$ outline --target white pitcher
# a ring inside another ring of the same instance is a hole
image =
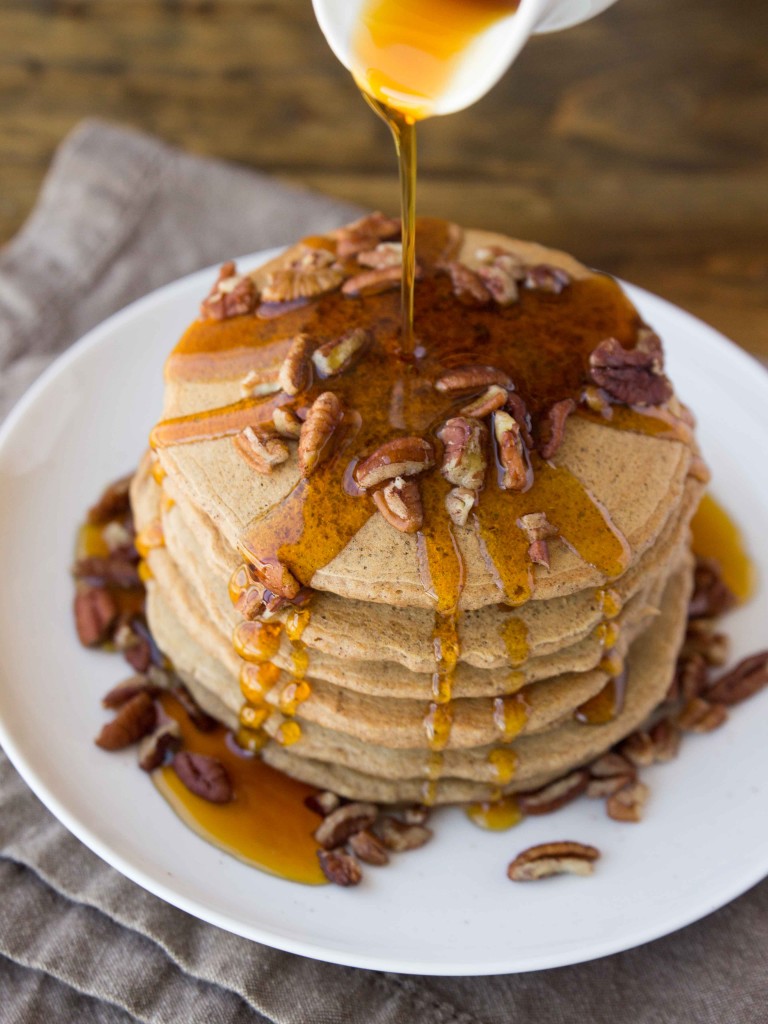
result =
[[[475,38],[457,64],[449,84],[435,101],[430,114],[447,114],[471,105],[492,88],[514,60],[531,34],[562,29],[587,20],[610,6],[616,0],[522,0],[516,12],[500,19]],[[369,0],[313,0],[314,9],[321,28],[338,60],[352,72],[356,72],[352,42],[362,12]]]

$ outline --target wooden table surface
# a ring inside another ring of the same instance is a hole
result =
[[[768,355],[768,5],[756,0],[621,0],[598,19],[570,31],[534,39],[502,82],[470,111],[425,123],[421,132],[420,211],[536,239],[571,251],[587,262],[639,283],[703,317],[755,353]],[[398,206],[394,157],[385,130],[363,104],[348,76],[329,51],[305,0],[0,0],[0,242],[10,237],[28,214],[56,144],[79,119],[92,114],[134,125],[193,151],[241,161],[284,178],[392,212]]]

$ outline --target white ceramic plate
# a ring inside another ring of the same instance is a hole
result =
[[[84,651],[76,640],[71,618],[72,584],[68,572],[77,522],[105,484],[135,466],[160,407],[163,361],[210,285],[212,271],[204,271],[161,289],[107,320],[57,361],[21,401],[0,431],[0,741],[23,777],[54,814],[93,851],[140,885],[195,916],[255,940],[308,956],[368,968],[426,974],[473,975],[526,971],[583,961],[638,945],[697,920],[740,894],[768,873],[768,693],[735,711],[727,727],[707,737],[687,739],[677,762],[645,773],[653,791],[645,820],[639,827],[611,822],[599,802],[581,800],[550,818],[532,819],[508,833],[482,833],[455,808],[436,815],[436,841],[381,871],[370,869],[357,890],[304,887],[261,874],[208,845],[186,829],[135,765],[134,752],[107,756],[91,743],[104,718],[98,701],[124,670],[114,656]],[[665,340],[671,377],[700,418],[700,439],[714,470],[714,492],[740,519],[763,580],[768,579],[768,480],[764,461],[768,443],[768,376],[758,364],[708,327],[649,293],[629,286],[629,295]],[[530,844],[561,838],[590,842],[604,852],[592,879],[566,877],[535,885],[514,885],[505,876],[511,857]],[[739,656],[765,645],[768,595],[764,585],[753,601],[727,622]]]

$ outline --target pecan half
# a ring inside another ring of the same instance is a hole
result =
[[[423,507],[418,483],[414,480],[397,477],[373,493],[373,500],[380,513],[389,524],[405,534],[417,532],[423,527]]]
[[[339,398],[332,392],[327,391],[320,394],[315,400],[309,410],[300,432],[298,451],[298,464],[301,475],[307,477],[332,454],[334,436],[343,417],[343,410]]]
[[[437,433],[438,438],[443,442],[444,450],[441,471],[444,478],[453,485],[471,490],[477,490],[483,486],[487,465],[486,452],[487,428],[478,420],[460,416],[449,419]]]
[[[141,580],[138,571],[135,555],[130,554],[124,555],[120,552],[105,557],[93,556],[78,559],[73,568],[73,574],[76,579],[82,580],[96,587],[116,587],[122,589],[133,589],[141,586]]]
[[[276,377],[272,376],[265,376],[264,372],[257,370],[250,370],[240,382],[240,392],[243,397],[259,397],[275,393],[281,389],[280,385]]]
[[[216,758],[183,750],[176,753],[172,762],[172,767],[182,783],[194,794],[212,803],[221,804],[230,802],[233,797],[232,783],[224,765]]]
[[[384,443],[370,455],[357,464],[354,471],[354,479],[361,488],[369,489],[394,478],[414,476],[432,467],[435,463],[433,446],[425,439],[411,436],[393,438]]]
[[[526,289],[548,292],[555,294],[561,293],[571,282],[571,276],[563,269],[546,264],[540,264],[527,268],[523,284]]]
[[[164,764],[170,754],[178,751],[182,743],[180,727],[175,720],[170,719],[162,724],[140,742],[138,750],[138,762],[141,769],[150,773]]]
[[[450,276],[454,295],[461,300],[468,303],[484,305],[491,301],[491,293],[479,275],[464,264],[457,261],[452,261],[442,264],[439,268]]]
[[[362,871],[356,858],[343,850],[326,850],[322,849],[317,851],[318,860],[325,877],[332,883],[343,887],[356,886],[362,879]]]
[[[452,522],[458,526],[466,526],[471,511],[477,500],[477,493],[464,487],[455,487],[446,495],[445,502],[446,510]]]
[[[342,287],[343,294],[350,297],[362,298],[388,291],[399,287],[402,277],[401,267],[397,266],[390,266],[379,269],[365,271],[346,280]]]
[[[683,656],[700,655],[709,666],[722,666],[727,661],[730,650],[730,639],[726,634],[718,632],[714,621],[707,619],[695,619],[688,622],[685,640],[682,651]]]
[[[154,698],[159,693],[159,688],[151,683],[147,676],[141,674],[137,674],[118,684],[107,692],[102,699],[102,706],[109,709],[117,709],[140,693],[145,693]]]
[[[478,267],[477,274],[482,284],[489,293],[495,302],[502,306],[510,305],[518,300],[519,294],[516,274],[512,272],[501,262],[494,262],[493,264]]]
[[[130,512],[130,503],[129,490],[132,479],[132,474],[116,481],[107,487],[96,504],[89,509],[87,516],[88,523],[94,525],[104,524],[113,519],[125,516]]]
[[[679,729],[673,721],[667,718],[659,721],[651,728],[650,733],[654,749],[654,761],[664,763],[673,760],[678,754],[681,741],[681,734]]]
[[[337,255],[343,258],[374,249],[380,241],[393,239],[399,237],[401,230],[401,222],[397,219],[387,217],[382,213],[377,211],[337,230],[335,234],[337,241]]]
[[[109,751],[121,750],[135,743],[153,730],[157,719],[156,704],[146,692],[141,692],[122,706],[113,720],[104,725],[95,741],[97,746]]]
[[[307,334],[301,333],[293,338],[278,374],[278,382],[283,391],[290,396],[294,396],[305,390],[310,386],[312,379],[312,365],[311,358],[314,345]]]
[[[627,775],[634,778],[636,774],[634,766],[630,763],[620,754],[614,751],[610,751],[597,759],[589,765],[590,774],[595,778],[605,778],[623,776]]]
[[[603,389],[612,399],[628,405],[652,406],[659,405],[669,400],[673,393],[671,384],[663,372],[663,355],[659,339],[655,335],[633,349],[626,349],[614,338],[610,337],[601,342],[590,355],[590,376],[593,382]]]
[[[360,265],[372,269],[381,269],[395,266],[399,268],[402,264],[402,242],[380,242],[374,249],[357,253],[357,260]]]
[[[518,423],[510,414],[498,409],[493,415],[494,431],[498,447],[498,457],[504,471],[500,484],[502,488],[515,491],[523,490],[528,482],[529,468],[527,456]]]
[[[136,617],[122,622],[114,632],[113,641],[117,650],[121,652],[128,663],[139,673],[146,673],[151,666],[153,655],[153,648],[149,633]]]
[[[235,262],[229,261],[220,267],[219,276],[210,293],[203,301],[200,308],[201,316],[221,320],[253,312],[258,300],[258,294],[253,280],[247,275],[237,274]]]
[[[379,838],[367,830],[361,830],[350,837],[348,845],[356,856],[365,863],[376,866],[383,866],[389,863],[389,855],[386,848]]]
[[[532,434],[532,427],[531,418],[524,401],[518,394],[511,392],[508,396],[506,407],[507,410],[518,424],[523,441],[527,449],[532,450],[534,446]]]
[[[532,881],[567,873],[583,876],[593,874],[595,861],[600,858],[600,852],[593,846],[571,841],[561,841],[535,845],[523,851],[509,864],[507,874],[512,881]]]
[[[348,369],[370,343],[373,337],[369,330],[357,327],[343,334],[340,338],[325,343],[313,352],[312,357],[315,367],[321,377],[331,377]]]
[[[314,834],[316,840],[324,849],[333,849],[344,844],[355,833],[368,828],[375,822],[378,816],[378,807],[370,803],[355,802],[340,806],[328,814],[321,823]]]
[[[297,415],[294,410],[287,406],[276,407],[273,413],[273,425],[275,430],[280,436],[291,439],[298,439],[301,433],[302,421]]]
[[[508,396],[507,389],[495,384],[489,387],[485,392],[460,410],[460,415],[478,419],[482,419],[506,404]]]
[[[517,798],[520,808],[528,815],[541,815],[550,813],[564,806],[573,800],[586,790],[589,780],[589,774],[586,770],[580,769],[550,783],[538,790],[531,792],[519,794]]]
[[[304,803],[307,808],[324,818],[338,808],[341,803],[340,797],[336,794],[330,791],[322,791],[305,798]]]
[[[701,697],[694,697],[686,702],[677,715],[675,720],[677,725],[685,732],[702,733],[710,733],[724,724],[728,716],[726,706],[722,703],[715,703]]]
[[[297,267],[279,269],[269,273],[261,294],[262,301],[266,303],[282,303],[315,298],[335,290],[344,281],[344,272],[335,266],[313,268]]]
[[[590,798],[606,798],[614,794],[633,780],[633,776],[629,774],[600,778],[591,778],[585,790],[585,795]]]
[[[433,836],[432,830],[423,825],[406,823],[390,816],[384,816],[376,823],[376,832],[386,847],[394,852],[404,852],[419,848],[426,844]]]
[[[633,781],[628,783],[607,799],[606,808],[608,814],[613,820],[638,823],[642,818],[643,812],[649,795],[649,789],[645,784],[638,781]]]
[[[257,473],[266,475],[271,473],[274,467],[287,461],[290,455],[288,447],[279,437],[263,432],[258,432],[249,426],[233,438],[234,445],[238,452]]]
[[[118,609],[115,600],[107,590],[99,587],[89,587],[76,592],[74,603],[74,614],[77,633],[81,644],[87,647],[93,647],[107,640],[118,616]]]
[[[548,460],[554,457],[561,446],[565,436],[565,428],[567,419],[576,407],[575,402],[571,399],[565,399],[554,404],[548,411],[546,425],[546,438],[540,446],[539,450],[542,457]]]
[[[699,695],[706,686],[708,677],[708,670],[706,662],[701,654],[696,653],[689,655],[684,655],[679,658],[676,666],[675,673],[666,697],[667,700],[676,700],[680,699],[689,700]]]
[[[633,765],[637,768],[651,766],[655,760],[655,745],[649,733],[643,730],[638,730],[627,737],[619,746],[620,753]]]
[[[698,558],[696,563],[694,575],[694,592],[690,602],[688,614],[690,618],[717,618],[733,607],[736,603],[735,596],[723,581],[718,563],[713,559]]]
[[[510,377],[502,371],[492,366],[473,364],[456,368],[445,373],[436,381],[434,386],[436,390],[442,393],[449,393],[474,390],[496,384],[506,389],[514,387]]]
[[[763,651],[741,661],[729,672],[719,678],[707,689],[706,694],[707,699],[729,706],[739,703],[751,697],[768,685],[768,651]]]

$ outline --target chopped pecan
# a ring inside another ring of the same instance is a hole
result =
[[[114,718],[103,726],[99,735],[94,742],[104,750],[113,751],[124,749],[143,738],[155,728],[157,713],[155,703],[147,692],[141,692],[122,705]]]
[[[302,422],[293,409],[288,406],[280,406],[275,409],[273,413],[273,425],[276,432],[282,437],[293,439],[298,439],[301,432]]]
[[[550,408],[547,415],[547,436],[539,448],[542,458],[549,460],[555,456],[564,439],[566,422],[571,413],[575,410],[575,402],[571,399],[566,399],[555,403]]]
[[[548,543],[548,539],[558,535],[558,530],[549,522],[545,513],[530,513],[519,518],[518,524],[526,534],[529,540],[528,557],[533,563],[542,565],[548,569],[550,568],[550,557]]]
[[[261,294],[262,301],[266,303],[282,303],[315,298],[335,290],[344,281],[344,272],[335,266],[327,266],[315,268],[308,268],[299,266],[275,270],[269,273]]]
[[[73,574],[77,579],[85,581],[95,587],[116,587],[122,589],[133,589],[141,586],[141,581],[134,556],[117,553],[106,557],[94,556],[85,557],[77,560],[73,568]]]
[[[387,217],[382,213],[377,211],[335,231],[337,246],[337,255],[342,258],[353,256],[359,253],[372,250],[382,241],[397,238],[401,232],[401,222],[397,219]]]
[[[401,267],[397,266],[390,266],[379,269],[364,271],[346,280],[342,287],[343,294],[350,297],[362,298],[381,293],[399,287],[402,277]]]
[[[118,609],[114,598],[106,589],[99,587],[89,587],[80,590],[75,594],[74,607],[75,622],[79,640],[84,646],[91,647],[107,641],[118,616]]]
[[[541,815],[550,813],[564,806],[573,800],[586,790],[589,780],[589,774],[586,770],[580,769],[554,781],[535,791],[519,794],[517,798],[521,810],[528,815]]]
[[[325,817],[338,808],[341,804],[341,800],[338,795],[330,791],[321,791],[305,798],[304,803],[307,808],[323,817]]]
[[[317,841],[324,849],[334,849],[344,844],[355,833],[368,828],[376,821],[379,812],[375,804],[355,802],[342,805],[329,813],[323,820],[313,835]]]
[[[470,303],[484,305],[491,301],[491,292],[477,273],[464,264],[457,261],[451,261],[441,265],[440,269],[444,271],[450,276],[454,295],[461,300]]]
[[[506,389],[498,385],[491,385],[485,392],[460,410],[460,415],[477,419],[482,419],[506,404],[508,397],[508,393]]]
[[[349,846],[354,854],[363,862],[376,866],[382,866],[389,863],[389,855],[384,845],[378,837],[368,830],[361,830],[350,837]]]
[[[243,397],[259,397],[275,393],[281,389],[280,383],[274,375],[266,376],[262,371],[256,370],[250,370],[240,382],[240,392]]]
[[[546,264],[540,264],[527,268],[524,280],[524,288],[531,290],[543,291],[558,294],[571,283],[571,277],[565,270]]]
[[[730,639],[726,634],[717,632],[714,621],[707,619],[694,619],[688,621],[686,636],[682,651],[683,656],[699,655],[711,666],[722,666],[727,661],[730,649]]]
[[[498,447],[498,457],[504,471],[500,484],[504,489],[516,491],[523,490],[528,483],[529,467],[527,456],[518,423],[510,414],[498,409],[493,415],[494,431]]]
[[[339,399],[333,392],[325,391],[317,397],[310,408],[301,429],[298,450],[298,462],[301,475],[307,477],[324,461],[332,454],[334,436],[343,417],[343,410]]]
[[[423,524],[423,507],[418,483],[414,480],[397,477],[373,493],[373,500],[380,513],[389,524],[404,533],[414,533],[421,529]]]
[[[584,876],[592,874],[594,870],[594,863],[600,856],[600,852],[593,846],[571,841],[560,841],[535,845],[523,851],[508,865],[508,877],[514,881],[523,881],[538,880],[556,875],[567,873]]]
[[[163,765],[170,754],[177,752],[181,745],[181,732],[178,723],[172,718],[163,723],[150,734],[140,741],[138,752],[138,762],[141,769],[147,772],[151,772]]]
[[[312,363],[311,358],[314,345],[307,334],[301,333],[293,338],[278,374],[278,382],[283,391],[290,396],[294,396],[305,390],[310,386],[312,379]]]
[[[279,465],[287,461],[290,455],[288,447],[280,438],[262,431],[257,431],[249,426],[233,438],[234,446],[253,469],[264,475],[271,473],[274,466]]]
[[[763,651],[743,660],[730,671],[716,680],[706,692],[707,699],[729,706],[739,703],[751,697],[768,685],[768,651]]]
[[[610,337],[601,342],[590,355],[590,376],[593,382],[606,391],[611,398],[628,405],[651,406],[663,404],[672,397],[672,386],[663,372],[663,355],[659,339],[653,334],[653,340],[647,340],[642,347],[638,346],[633,349],[626,349],[614,338]]]
[[[132,474],[116,481],[106,488],[96,504],[89,509],[87,517],[88,523],[94,525],[102,525],[114,519],[125,516],[130,512],[130,503],[129,490],[132,479]]]
[[[258,295],[253,279],[246,275],[238,274],[234,262],[229,261],[221,267],[218,278],[209,294],[203,301],[200,308],[201,316],[221,320],[253,312],[256,306]]]
[[[126,621],[122,621],[114,633],[113,641],[117,650],[121,652],[128,663],[139,673],[146,673],[151,665],[153,652],[152,645],[149,635],[144,631],[139,631],[139,621],[135,618]]]
[[[532,429],[531,418],[529,414],[525,403],[521,397],[514,392],[510,392],[507,399],[506,408],[519,426],[521,435],[524,443],[528,450],[532,450],[534,446],[532,434]]]
[[[282,598],[294,604],[300,603],[303,594],[308,593],[285,565],[278,561],[261,561],[253,567],[259,578],[276,598]],[[281,605],[276,602],[275,611]]]
[[[673,760],[678,754],[681,741],[681,733],[676,724],[670,718],[665,718],[656,723],[650,730],[650,736],[652,740],[654,749],[654,761],[664,763]]]
[[[517,279],[516,275],[506,268],[503,263],[495,262],[494,264],[478,267],[477,274],[481,281],[496,303],[502,306],[510,305],[518,300],[519,294]]]
[[[474,390],[496,384],[506,389],[511,389],[513,384],[509,376],[497,368],[485,365],[474,364],[460,367],[448,371],[441,376],[435,383],[436,390],[442,393],[449,393]]]
[[[151,683],[147,675],[137,674],[111,688],[102,699],[102,706],[109,709],[117,709],[140,693],[145,693],[154,698],[159,693],[159,687]]]
[[[592,385],[585,387],[582,393],[582,402],[592,411],[606,419],[610,419],[612,415],[611,405],[607,395],[602,389]]]
[[[416,824],[420,825],[424,825],[429,819],[431,811],[429,807],[423,804],[410,804],[401,809],[402,818],[408,824],[412,825]]]
[[[446,496],[445,501],[446,510],[452,522],[458,526],[465,526],[468,520],[469,515],[477,500],[477,493],[464,487],[453,487]]]
[[[260,581],[256,581],[250,586],[246,588],[239,594],[235,603],[235,607],[243,619],[250,621],[254,620],[262,614],[266,607],[266,603],[267,587]]]
[[[172,692],[177,701],[182,705],[193,725],[200,731],[206,733],[213,731],[218,725],[215,719],[202,710],[186,687],[180,684],[173,688]]]
[[[400,267],[402,263],[402,242],[380,242],[374,249],[357,253],[357,260],[360,265],[372,269],[381,269],[391,267]]]
[[[718,563],[714,559],[698,558],[696,563],[694,577],[694,592],[689,605],[688,613],[690,618],[717,618],[733,607],[736,603],[736,597],[723,581]]]
[[[412,436],[405,436],[391,439],[383,444],[370,455],[358,463],[354,471],[354,479],[361,488],[369,489],[394,478],[414,476],[434,466],[434,451],[432,445],[424,439]]]
[[[176,753],[172,762],[172,766],[179,779],[190,792],[212,803],[221,804],[230,802],[233,797],[233,789],[230,777],[225,767],[217,758],[182,750]]]
[[[432,830],[421,824],[410,824],[390,816],[383,816],[376,824],[376,832],[386,847],[394,852],[403,852],[419,848],[426,844],[433,836]]]
[[[478,420],[460,416],[449,419],[437,433],[438,438],[443,442],[444,449],[441,473],[448,482],[458,487],[476,490],[483,486],[487,465],[486,453],[487,431],[484,425]]]
[[[630,735],[620,744],[619,749],[621,755],[637,768],[650,766],[655,760],[655,744],[650,734],[643,730],[638,730]]]
[[[547,569],[551,568],[550,554],[549,549],[548,542],[542,539],[531,542],[527,552],[528,559],[534,564],[540,565]]]
[[[362,879],[362,872],[358,862],[355,857],[343,850],[338,849],[332,850],[321,849],[317,851],[318,860],[325,877],[332,883],[343,887],[356,886]]]
[[[638,822],[642,819],[643,811],[649,795],[649,789],[644,783],[637,781],[631,781],[626,784],[614,794],[609,797],[606,803],[606,809],[609,816],[616,821]]]
[[[487,266],[495,265],[501,266],[518,281],[524,280],[526,268],[524,263],[520,257],[498,245],[490,245],[478,248],[474,254],[475,260],[482,265]]]
[[[312,357],[315,367],[321,377],[325,378],[334,376],[348,369],[370,343],[373,337],[369,330],[358,327],[346,332],[339,338],[325,343],[313,352]]]
[[[624,775],[618,775],[601,778],[591,778],[585,790],[585,796],[592,798],[598,798],[602,799],[613,795],[627,784],[633,780],[633,776],[629,774]]]
[[[315,245],[310,245],[302,243],[299,247],[298,253],[290,264],[292,268],[307,270],[315,270],[324,268],[330,266],[336,262],[336,256],[334,252],[327,248]]]
[[[620,754],[614,751],[610,751],[597,759],[589,765],[589,772],[595,778],[610,778],[624,776],[636,777],[635,767]]]

